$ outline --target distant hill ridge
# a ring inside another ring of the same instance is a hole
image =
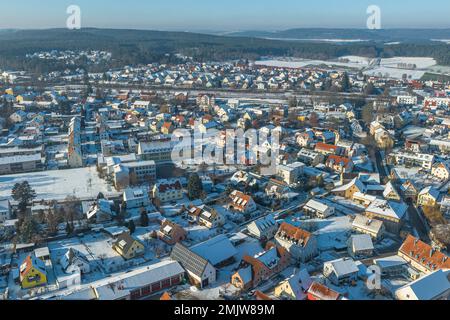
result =
[[[166,54],[180,53],[192,57],[198,61],[219,61],[239,59],[258,59],[264,56],[284,56],[326,60],[347,55],[355,55],[369,57],[416,56],[435,58],[439,64],[450,65],[450,46],[446,43],[428,39],[450,39],[450,29],[399,29],[377,30],[353,29],[297,29],[275,32],[248,32],[232,33],[225,36],[201,33],[145,30],[83,28],[79,30],[62,29],[30,30],[1,30],[0,35],[0,68],[6,69],[43,71],[58,70],[59,66],[43,61],[32,61],[25,59],[25,54],[39,51],[60,50],[108,50],[114,55],[110,64],[96,68],[119,67],[124,65],[143,64],[155,62],[171,63],[177,61],[175,57]],[[368,41],[354,42],[290,41],[285,39],[360,39]],[[400,44],[384,44],[388,42],[400,41]],[[79,66],[89,68],[94,66]]]

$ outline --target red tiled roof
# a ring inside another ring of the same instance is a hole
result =
[[[335,291],[317,282],[313,282],[310,287],[308,291],[309,294],[313,295],[316,299],[321,300],[336,300],[338,299],[340,295]]]
[[[182,187],[180,181],[176,181],[176,182],[169,184],[159,184],[158,188],[159,192],[161,192],[163,193],[169,190],[173,189],[178,190],[182,189]]]
[[[286,235],[290,238],[292,238],[298,241],[303,239],[303,245],[306,245],[309,240],[311,236],[311,233],[285,222],[283,222],[280,226],[277,233],[278,234],[281,232],[285,232]]]
[[[400,252],[414,261],[431,271],[434,271],[440,269],[450,269],[450,260],[448,256],[439,251],[434,250],[431,246],[412,236],[413,235],[408,235],[407,239],[404,242],[398,251]]]
[[[344,167],[346,167],[349,165],[350,161],[350,159],[348,158],[335,155],[330,155],[327,160],[327,165],[328,165],[332,162],[335,164],[333,165],[338,165],[342,163],[344,164]]]
[[[32,262],[31,255],[28,255],[23,262],[22,265],[25,264],[26,266],[23,270],[21,267],[20,273],[21,277],[24,277],[29,271],[32,267],[33,266]]]
[[[269,296],[258,290],[256,291],[255,292],[255,296],[256,300],[267,300],[265,301],[274,300],[269,297]]]
[[[321,142],[317,142],[315,148],[317,150],[322,150],[330,152],[335,152],[340,149],[339,148],[339,147],[335,145],[326,144]]]
[[[250,196],[243,193],[239,191],[235,190],[230,195],[230,197],[233,203],[233,206],[238,208],[241,210],[245,209],[245,208],[248,204],[252,198]],[[241,204],[244,203],[244,205]]]

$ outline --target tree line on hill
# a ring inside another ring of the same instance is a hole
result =
[[[243,37],[228,37],[182,32],[173,32],[130,30],[96,29],[89,28],[78,30],[70,30],[62,29],[7,31],[0,34],[0,69],[25,70],[38,73],[75,68],[83,68],[91,72],[101,72],[111,68],[116,68],[131,65],[145,64],[157,62],[162,63],[177,63],[181,61],[176,53],[192,57],[198,62],[213,61],[221,61],[243,59],[256,59],[266,56],[285,56],[318,59],[331,59],[347,55],[353,55],[384,58],[396,56],[408,56],[431,57],[437,60],[438,64],[445,65],[450,65],[449,44],[434,42],[411,42],[387,45],[377,42],[347,43],[342,44],[299,41],[284,41]],[[36,58],[25,58],[26,54],[53,50],[104,50],[112,53],[112,60],[107,63],[95,64],[88,64],[81,59],[73,65],[69,66],[61,62],[43,60]]]

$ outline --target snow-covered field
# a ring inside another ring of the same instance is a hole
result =
[[[415,64],[417,69],[423,69],[431,67],[435,65],[436,65],[436,61],[432,58],[426,57],[396,57],[392,58],[389,58],[381,59],[381,66],[397,68],[397,65],[401,63],[408,64]]]
[[[281,60],[267,60],[255,61],[255,64],[263,66],[283,68],[303,68],[307,66],[318,66],[323,65],[332,66],[336,66],[352,68],[362,68],[361,64],[357,62],[348,62],[332,61],[320,60],[298,59],[291,59]]]
[[[36,190],[37,199],[54,200],[60,200],[64,199],[69,195],[74,195],[81,199],[86,198],[95,198],[100,191],[106,196],[114,196],[118,194],[116,190],[105,182],[105,180],[100,179],[94,166],[85,168],[62,170],[47,171],[19,174],[0,176],[0,198],[11,198],[11,191],[15,183],[24,181],[28,181],[32,188]]]
[[[383,77],[387,78],[402,79],[405,74],[408,79],[416,80],[422,78],[426,71],[422,70],[410,70],[393,68],[385,67],[378,67],[373,69],[365,71],[364,74],[370,76]]]
[[[331,60],[327,61],[323,60],[315,60],[295,58],[285,58],[255,61],[255,64],[269,67],[292,68],[303,68],[307,66],[315,66],[326,65],[330,67],[335,66],[349,68],[364,69],[364,73],[367,75],[401,79],[405,74],[410,79],[419,79],[428,71],[432,69],[436,65],[436,61],[432,58],[428,57],[398,57],[381,59],[379,64],[374,65],[375,60],[372,58],[357,56],[343,56],[336,60],[337,61]],[[417,67],[407,69],[399,68],[399,64],[414,65]]]
[[[363,66],[367,66],[373,59],[371,58],[359,56],[353,56],[349,55],[351,56],[343,56],[338,59],[341,60],[348,60],[349,63],[356,64]]]

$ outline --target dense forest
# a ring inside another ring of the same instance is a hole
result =
[[[93,66],[78,66],[93,71],[105,71],[100,69],[120,67],[126,65],[145,64],[155,62],[168,63],[177,61],[175,53],[191,56],[197,61],[219,61],[239,59],[256,59],[262,56],[287,56],[320,59],[330,59],[346,55],[357,55],[370,57],[421,56],[434,57],[441,65],[450,65],[450,46],[441,42],[422,41],[388,45],[375,41],[344,43],[334,43],[278,40],[235,36],[222,36],[181,32],[146,31],[142,30],[120,30],[87,28],[79,30],[56,29],[42,30],[9,30],[0,32],[0,68],[6,69],[25,70],[36,72],[59,70],[65,66],[59,64],[37,59],[25,59],[26,54],[42,51],[61,50],[104,50],[112,53],[113,59],[107,65]]]
[[[404,29],[377,29],[373,30],[369,29],[353,29],[337,28],[333,29],[325,28],[299,28],[272,32],[262,31],[248,31],[228,33],[228,35],[235,36],[263,38],[278,39],[329,39],[356,40],[382,42],[386,43],[391,42],[409,42],[430,41],[430,39],[450,39],[450,29],[418,29],[412,28]]]

